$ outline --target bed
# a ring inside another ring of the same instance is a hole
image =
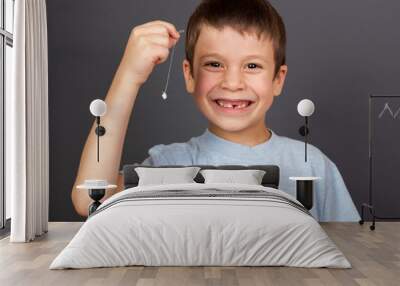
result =
[[[351,268],[350,263],[304,206],[293,197],[279,189],[279,167],[271,165],[233,166],[212,166],[196,165],[202,169],[243,170],[253,169],[264,170],[265,174],[260,185],[227,183],[206,183],[199,172],[192,183],[148,185],[138,185],[139,177],[135,169],[139,164],[123,166],[125,189],[109,198],[90,216],[70,242],[53,261],[49,268],[58,269],[131,266],[129,265],[159,266],[271,266]],[[154,168],[167,168],[170,166],[159,166]]]

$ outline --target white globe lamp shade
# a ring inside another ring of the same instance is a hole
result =
[[[107,107],[106,103],[102,100],[98,99],[94,100],[93,100],[90,105],[90,111],[93,115],[97,117],[98,116],[100,117],[105,115],[106,111],[107,111]]]
[[[298,112],[301,116],[306,117],[310,116],[314,113],[315,107],[314,103],[311,100],[307,99],[302,99],[298,104],[297,108]]]

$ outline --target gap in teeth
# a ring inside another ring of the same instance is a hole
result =
[[[248,107],[246,106],[250,105],[250,103],[248,100],[247,103],[236,104],[224,103],[222,101],[218,100],[216,100],[217,104],[223,107],[228,108],[238,109]]]

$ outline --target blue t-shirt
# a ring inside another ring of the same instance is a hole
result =
[[[322,179],[314,181],[314,204],[310,212],[318,221],[359,221],[360,217],[339,171],[334,163],[321,151],[311,144],[307,144],[307,163],[304,157],[304,142],[279,135],[269,129],[272,135],[268,141],[254,146],[247,146],[224,139],[206,129],[200,136],[191,138],[188,142],[155,145],[148,150],[149,156],[141,164],[154,166],[165,165],[271,165],[277,165],[280,169],[280,176],[279,189],[296,197],[296,182],[288,177],[313,176],[321,177]]]

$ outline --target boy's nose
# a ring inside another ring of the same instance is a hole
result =
[[[231,69],[231,70],[228,69],[225,73],[223,79],[222,84],[221,82],[221,87],[224,88],[231,90],[243,89],[244,88],[244,84],[241,72],[238,70]]]

